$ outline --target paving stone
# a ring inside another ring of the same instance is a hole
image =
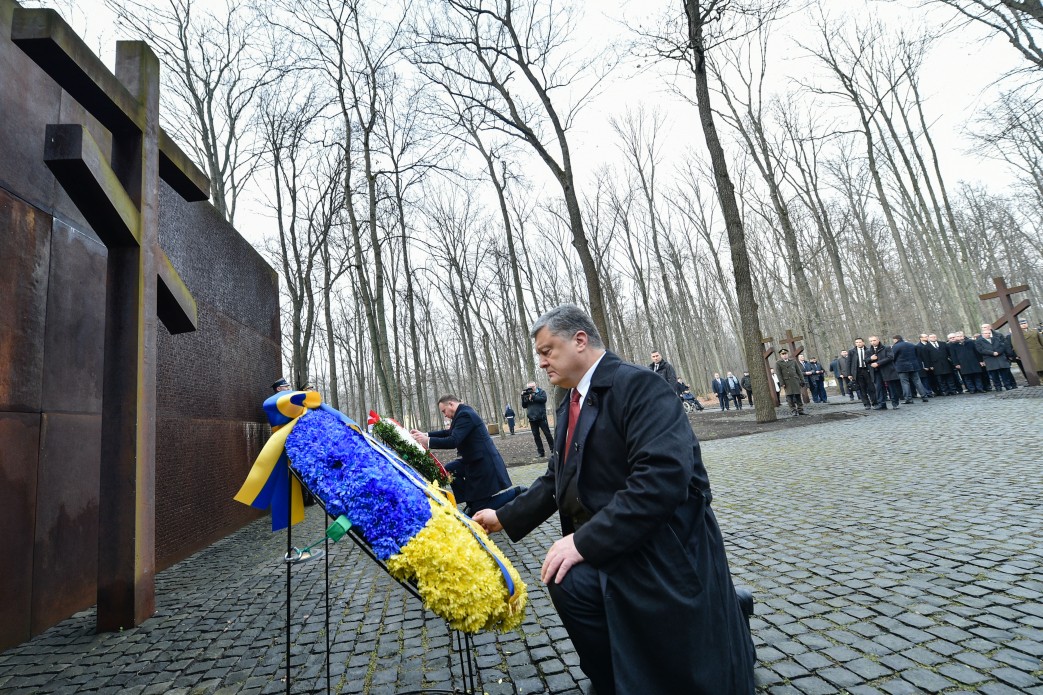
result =
[[[735,583],[752,587],[758,599],[752,634],[760,656],[755,675],[760,692],[779,694],[846,691],[851,694],[977,691],[993,695],[1015,692],[1043,695],[1039,672],[1043,649],[1043,522],[1038,513],[1039,475],[1033,454],[1043,446],[1043,411],[1030,401],[993,395],[933,400],[929,408],[903,408],[887,415],[887,437],[879,437],[879,420],[848,404],[817,404],[808,411],[853,409],[859,419],[703,443],[703,454],[715,492],[714,508],[724,531]],[[263,518],[156,577],[160,612],[140,626],[117,634],[93,634],[94,611],[83,611],[27,643],[0,654],[0,690],[129,695],[191,692],[283,693],[285,603],[272,581],[272,560],[285,552],[285,536],[271,534]],[[449,684],[449,631],[351,545],[331,548],[330,593],[333,690],[370,695]],[[529,584],[530,606],[525,623],[514,634],[478,634],[473,641],[488,692],[579,694],[587,687],[573,647],[544,588],[536,579],[546,549],[560,535],[553,519],[518,543],[495,539]],[[321,567],[294,569],[293,637],[294,693],[323,692],[325,633]],[[999,472],[976,453],[994,447],[996,433],[1016,435],[1019,448]],[[298,534],[321,537],[325,519],[310,507]],[[546,467],[545,463],[510,469],[514,482],[528,485]],[[946,441],[947,457],[922,456],[923,441]],[[972,505],[965,486],[954,483],[953,461],[960,461],[958,479],[976,481]]]

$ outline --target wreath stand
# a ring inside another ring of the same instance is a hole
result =
[[[294,565],[322,559],[324,563],[324,571],[325,671],[326,691],[327,695],[331,693],[330,652],[329,557],[329,545],[331,538],[335,543],[343,537],[349,538],[404,589],[422,603],[422,599],[417,588],[413,583],[400,580],[391,575],[385,562],[376,557],[366,540],[352,527],[338,527],[338,519],[327,530],[322,541],[323,550],[313,551],[314,544],[301,550],[292,544],[292,524],[288,524],[286,538],[287,550],[283,559],[286,569],[285,666],[286,694],[291,695],[291,639],[292,569]],[[448,688],[428,689],[423,688],[397,692],[397,695],[443,694],[448,695],[476,695],[481,692],[478,688],[481,681],[472,635],[458,630],[452,630],[449,646],[449,660],[450,682]],[[325,507],[323,501],[316,497],[316,502],[322,509],[327,521],[332,519]],[[461,687],[456,687],[457,677],[454,661],[460,672]],[[288,488],[288,497],[292,495],[292,483]],[[288,508],[292,508],[292,501],[288,500]],[[302,481],[302,489],[306,489]]]

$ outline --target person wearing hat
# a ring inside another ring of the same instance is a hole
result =
[[[1043,334],[1036,330],[1030,327],[1027,319],[1023,317],[1018,320],[1019,326],[1027,346],[1027,355],[1019,353],[1023,374],[1026,369],[1034,369],[1043,384]],[[1031,363],[1031,367],[1027,366]]]
[[[289,391],[293,389],[285,378],[280,378],[272,384],[273,391],[277,393],[283,391]]]

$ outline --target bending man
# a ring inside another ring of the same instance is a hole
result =
[[[559,426],[547,471],[528,491],[498,511],[484,510],[473,517],[490,532],[504,529],[512,540],[519,540],[557,512],[564,536],[549,549],[540,574],[579,654],[581,667],[600,695],[640,695],[665,693],[754,693],[754,648],[728,569],[723,540],[710,504],[710,488],[697,440],[673,390],[660,376],[607,352],[591,319],[577,306],[563,304],[538,319],[532,331],[541,366],[553,384],[572,390],[558,413]]]

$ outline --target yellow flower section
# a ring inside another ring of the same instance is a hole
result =
[[[467,520],[454,509],[430,500],[431,518],[425,527],[397,554],[388,559],[387,564],[393,576],[401,580],[414,580],[426,607],[447,620],[452,628],[470,633],[486,630],[508,631],[517,627],[523,620],[527,591],[516,570],[480,528],[476,531],[489,548],[506,566],[515,586],[515,597],[510,597],[502,574],[497,564],[479,544],[465,524]]]

